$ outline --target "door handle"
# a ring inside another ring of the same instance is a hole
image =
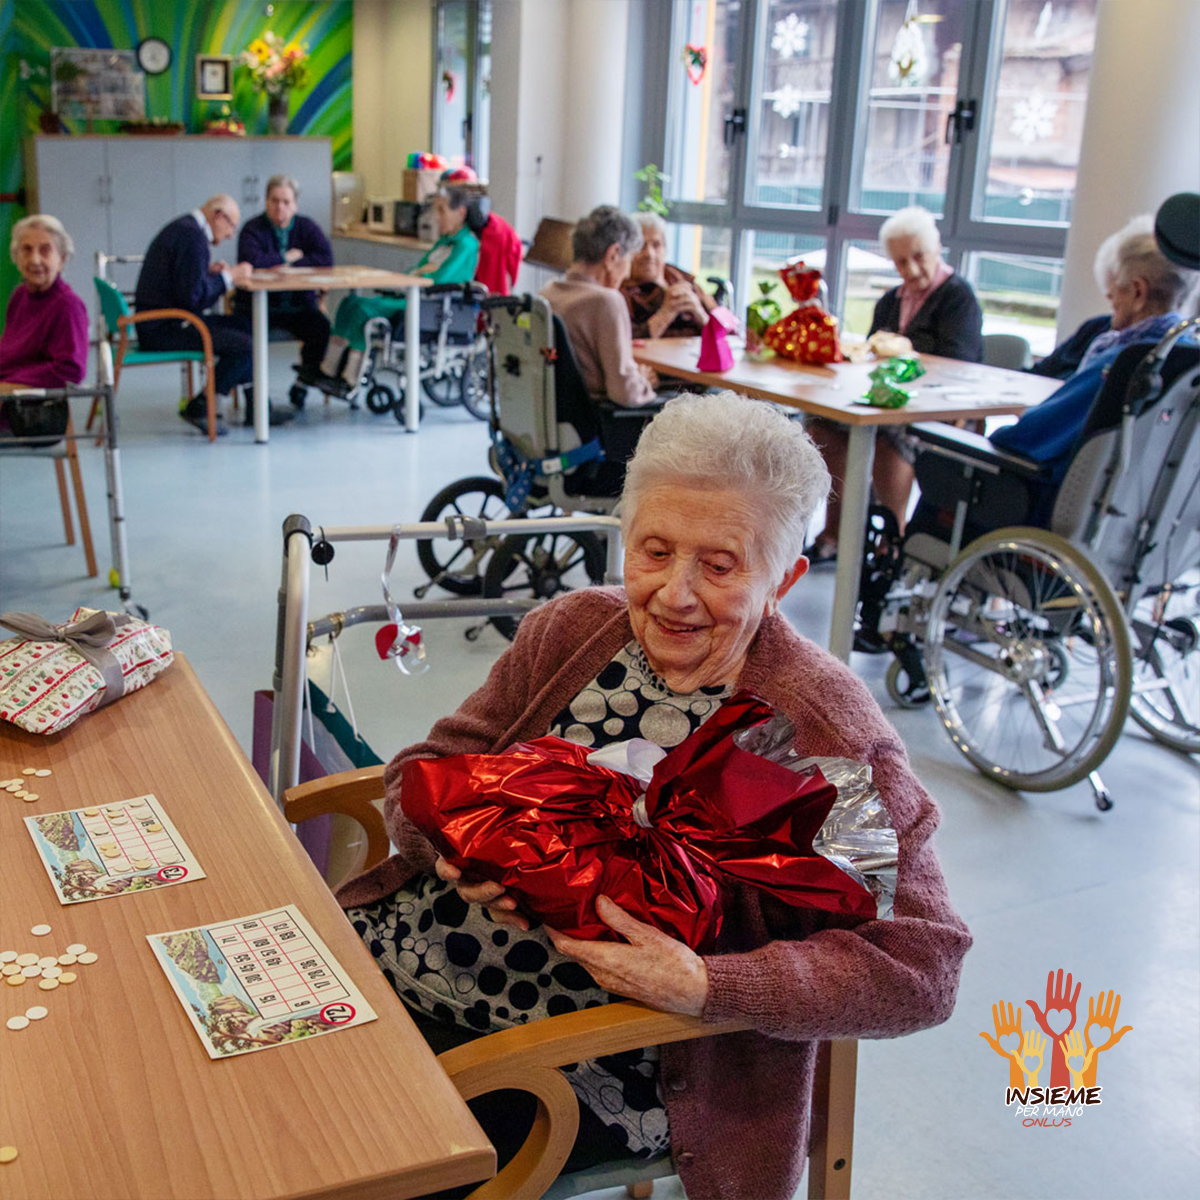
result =
[[[746,110],[742,108],[736,108],[724,119],[723,142],[725,147],[730,147],[733,143],[734,138],[745,133],[746,129]]]
[[[953,112],[947,115],[943,141],[948,144],[952,142],[951,129],[954,130],[953,141],[956,145],[963,141],[963,133],[973,131],[975,124],[977,102],[972,99],[958,102]]]

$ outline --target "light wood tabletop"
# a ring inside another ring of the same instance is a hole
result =
[[[1017,414],[1046,398],[1061,385],[1058,380],[930,355],[919,356],[927,374],[907,386],[914,396],[903,409],[880,409],[859,402],[869,386],[869,374],[879,363],[798,364],[779,358],[757,361],[746,359],[740,347],[732,347],[735,361],[731,370],[723,373],[698,371],[700,338],[668,338],[634,342],[634,359],[665,375],[788,405],[848,426],[893,424]]]
[[[27,803],[0,791],[0,948],[59,955],[77,941],[99,954],[97,963],[76,967],[77,983],[54,990],[0,986],[0,1144],[16,1147],[19,1157],[0,1168],[0,1190],[11,1200],[316,1198],[367,1200],[413,1196],[492,1176],[495,1153],[296,840],[185,659],[177,661],[148,687],[84,718],[58,736],[40,737],[0,725],[0,779],[28,768],[52,768],[53,775],[36,780],[39,802]],[[294,903],[361,991],[379,1019],[308,1040],[221,1060],[210,1060],[146,940],[147,935],[251,914]],[[27,816],[131,798],[153,792],[207,875],[195,882],[61,907],[22,820]],[[4,1021],[39,1003],[50,1012],[20,1031],[7,1030]],[[54,927],[48,936],[32,936],[31,927],[44,922]]]
[[[384,289],[424,288],[430,286],[431,280],[426,277],[390,271],[375,267],[347,265],[336,265],[328,267],[305,267],[283,266],[253,271],[248,283],[238,285],[244,290],[251,292],[263,291],[270,292],[356,289],[361,288]]]

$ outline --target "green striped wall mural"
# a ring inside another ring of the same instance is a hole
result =
[[[291,94],[289,133],[331,137],[334,169],[350,170],[352,151],[352,0],[188,0],[0,0],[0,191],[6,198],[19,194],[24,184],[24,142],[40,130],[39,119],[50,110],[50,49],[68,47],[134,49],[144,37],[159,37],[172,46],[172,65],[164,74],[146,77],[146,116],[184,122],[187,132],[201,132],[207,120],[220,116],[220,105],[195,98],[195,55],[203,53],[237,55],[267,31],[304,44],[311,57],[309,83]],[[253,92],[247,69],[235,67],[232,109],[251,135],[267,133],[267,101]],[[12,225],[26,210],[8,199],[0,205],[0,297],[5,303],[18,279],[8,253]],[[94,133],[116,133],[116,122],[95,121]],[[66,120],[67,133],[84,132],[83,121]]]

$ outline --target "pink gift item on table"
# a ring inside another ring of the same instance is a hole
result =
[[[20,635],[0,642],[0,718],[34,734],[59,733],[83,715],[147,685],[173,662],[171,639],[167,630],[123,613],[109,613],[80,606],[67,623],[57,626],[32,613],[11,612],[0,614],[0,624]]]
[[[736,316],[726,308],[718,307],[711,312],[701,335],[701,347],[697,365],[697,369],[704,371],[724,372],[732,368],[734,359],[728,343],[728,335],[735,330],[737,323]]]

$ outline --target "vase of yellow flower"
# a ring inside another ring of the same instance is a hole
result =
[[[296,42],[286,43],[275,34],[269,31],[256,40],[240,55],[240,64],[249,69],[254,89],[268,98],[268,120],[271,133],[280,135],[287,133],[289,121],[289,93],[292,88],[303,86],[307,82],[309,57],[304,48]]]

